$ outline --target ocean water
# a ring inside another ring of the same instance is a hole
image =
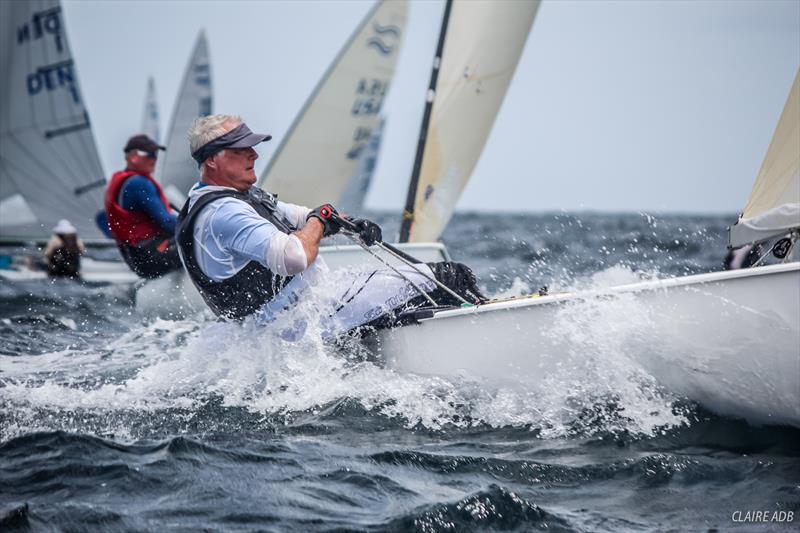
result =
[[[597,342],[587,354],[611,379],[600,386],[593,375],[570,376],[570,385],[554,381],[536,390],[513,376],[499,384],[467,376],[428,376],[399,373],[349,347],[326,345],[310,334],[299,342],[287,342],[259,329],[215,322],[205,314],[174,321],[140,315],[135,308],[133,287],[54,281],[0,281],[0,531],[635,531],[795,531],[800,521],[800,429],[751,425],[740,419],[718,416],[648,380],[628,382],[631,362],[613,353],[615,342]],[[493,295],[525,295],[543,286],[559,290],[721,270],[730,216],[562,213],[534,215],[500,215],[459,213],[442,236],[454,258],[472,265],[486,293]],[[389,236],[398,230],[394,216],[373,212]],[[593,333],[614,339],[613,329]],[[753,522],[757,510],[770,512]]]

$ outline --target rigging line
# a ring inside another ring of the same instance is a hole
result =
[[[794,248],[797,242],[800,237],[800,231],[796,230],[791,231],[790,236],[790,245],[788,250],[782,262],[783,263],[787,263],[792,262],[792,256]]]
[[[361,293],[367,285],[369,281],[373,278],[378,271],[376,270],[370,274],[359,289],[348,299],[342,301],[341,305],[334,310],[334,312],[329,315],[329,318],[333,316],[341,310],[347,304],[353,301],[357,295]],[[344,298],[349,290],[353,287],[351,286],[342,298]]]
[[[341,300],[345,298],[353,288],[354,287],[357,280],[355,279],[354,279],[351,284],[345,292],[339,299]]]
[[[772,252],[772,247],[770,246],[771,247],[766,247],[765,246],[766,250],[758,259],[752,266],[751,268],[754,267],[760,266],[765,260]]]
[[[412,268],[419,274],[464,304],[472,305],[444,284],[437,280],[435,275],[431,276],[419,269],[415,263],[421,263],[421,262],[402,251],[382,241],[376,241],[375,244],[385,251]],[[357,233],[357,226],[350,220],[337,214],[331,217],[340,224],[340,225],[351,238]],[[372,254],[371,250],[359,239],[355,240],[360,246]]]
[[[412,268],[418,273],[455,298],[465,304],[471,304],[448,287],[435,278],[435,274],[431,277],[417,266],[421,262],[402,251],[382,241],[377,241],[375,244],[385,251]],[[336,216],[339,220],[351,233],[355,233],[354,231],[355,225],[347,219]]]
[[[435,278],[435,276],[431,277],[422,271],[415,265],[388,247],[382,242],[375,243],[387,252],[404,262],[430,281],[436,284],[438,287],[465,304],[472,305],[472,304]]]
[[[381,263],[388,267],[408,283],[423,296],[435,307],[440,307],[431,297],[409,278],[387,262],[363,243],[359,239],[349,232],[345,232],[345,234]]]

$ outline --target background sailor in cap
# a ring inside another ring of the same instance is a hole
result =
[[[158,151],[166,149],[145,135],[141,134],[130,138],[124,148],[126,168],[112,176],[105,194],[105,209],[108,221],[108,227],[125,261],[136,274],[144,278],[156,278],[182,267],[174,240],[176,217],[160,185],[152,176],[157,161]]]

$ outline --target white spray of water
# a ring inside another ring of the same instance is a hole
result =
[[[570,360],[553,367],[553,373],[537,391],[522,380],[487,383],[464,376],[422,376],[396,372],[375,361],[365,360],[357,350],[336,348],[322,341],[319,320],[319,300],[329,297],[323,288],[266,327],[250,322],[239,324],[221,322],[159,321],[136,327],[100,350],[84,353],[66,351],[38,356],[15,358],[14,364],[3,369],[0,401],[8,409],[91,411],[137,410],[150,413],[167,409],[195,409],[211,396],[220,397],[225,407],[240,407],[254,413],[284,414],[311,412],[345,397],[354,399],[367,410],[399,420],[404,426],[432,428],[480,425],[530,427],[541,430],[545,436],[557,437],[575,431],[576,422],[601,431],[622,429],[648,434],[660,427],[684,422],[669,409],[673,398],[662,395],[648,375],[632,361],[630,350],[640,349],[641,333],[648,331],[648,310],[631,299],[619,298],[607,305],[585,304],[560,307],[551,335],[571,338]],[[583,283],[594,286],[638,279],[630,271],[613,268]],[[586,425],[579,422],[600,405],[604,405],[612,397],[618,416],[590,415]],[[300,323],[305,325],[303,337],[289,342],[282,333]],[[31,420],[31,426],[47,427],[48,421]],[[522,281],[508,290],[515,292],[523,289]]]
[[[553,324],[547,335],[567,349],[546,379],[549,394],[543,395],[542,408],[550,419],[561,419],[564,424],[577,417],[586,417],[590,423],[598,423],[606,429],[627,430],[636,433],[647,433],[660,426],[680,425],[686,421],[683,416],[673,413],[672,404],[676,398],[660,389],[656,381],[639,363],[638,355],[648,349],[652,340],[649,336],[654,324],[649,307],[633,294],[620,294],[610,298],[592,298],[576,301],[558,308]],[[612,267],[585,280],[576,281],[576,289],[598,289],[640,281],[640,277],[624,267]],[[595,411],[593,401],[598,398],[613,398],[613,412]]]

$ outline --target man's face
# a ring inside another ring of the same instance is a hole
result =
[[[146,152],[138,150],[130,150],[126,155],[127,168],[132,171],[148,174],[152,174],[155,168],[157,159],[157,152]]]
[[[246,191],[256,183],[257,179],[254,170],[254,164],[258,156],[257,152],[252,148],[229,148],[218,154],[213,157],[217,170],[216,174],[219,181],[242,192]]]

